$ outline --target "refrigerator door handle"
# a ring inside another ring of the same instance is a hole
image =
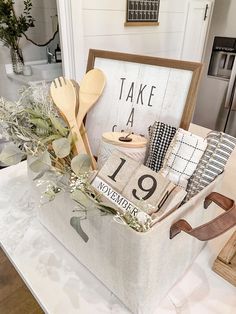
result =
[[[233,92],[233,97],[231,110],[234,111],[236,111],[236,95],[235,91],[236,87],[236,78],[235,81]]]
[[[234,62],[230,78],[227,93],[226,95],[225,108],[230,109],[231,109],[231,104],[234,105],[234,103],[232,103],[232,98],[235,86],[236,74],[236,60],[235,58]],[[235,110],[236,110],[236,109],[232,109]],[[235,105],[236,107],[236,104]]]

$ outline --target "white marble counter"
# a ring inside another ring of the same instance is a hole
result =
[[[15,74],[13,71],[12,64],[7,64],[5,65],[6,73],[7,77],[11,80],[19,83],[25,85],[35,85],[39,84],[43,81],[47,83],[49,83],[55,78],[62,75],[62,64],[60,63],[47,63],[47,60],[36,60],[38,61],[33,61],[25,62],[25,65],[27,65],[31,66],[32,75]]]
[[[0,171],[0,241],[1,245],[45,311],[51,314],[89,314],[93,313],[100,314],[126,314],[130,313],[120,301],[64,248],[38,221],[36,215],[36,208],[37,204],[31,194],[30,184],[26,172],[26,162]],[[210,270],[215,258],[233,231],[233,229],[219,238],[209,242],[184,277],[171,291],[156,310],[155,314],[170,314],[174,313],[189,314],[231,314],[236,313],[236,289]],[[236,182],[236,153],[235,151],[228,165],[222,191],[227,195],[236,199],[236,194],[234,182]],[[192,125],[192,130],[196,133],[204,135],[207,130]]]

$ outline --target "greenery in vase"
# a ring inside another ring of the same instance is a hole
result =
[[[34,27],[34,18],[31,16],[32,2],[31,0],[24,0],[24,8],[22,13],[18,17],[16,14],[14,8],[14,0],[0,0],[0,39],[4,44],[7,47],[19,52],[19,44],[20,39],[30,27]],[[17,54],[23,63],[23,59],[20,53]]]

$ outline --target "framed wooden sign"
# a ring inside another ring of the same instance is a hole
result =
[[[90,50],[88,60],[87,71],[93,68],[98,68],[102,70],[106,77],[106,86],[102,95],[98,102],[87,115],[86,126],[93,153],[97,156],[99,143],[103,133],[111,131],[131,130],[136,133],[148,136],[148,127],[156,121],[161,121],[177,127],[188,129],[192,116],[195,104],[196,94],[202,68],[202,64],[198,63],[188,62],[152,57],[97,50]]]
[[[159,12],[160,0],[127,0],[126,19],[125,26],[140,26],[155,25],[159,25],[158,19],[159,15]]]

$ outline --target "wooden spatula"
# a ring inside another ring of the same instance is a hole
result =
[[[79,96],[79,111],[77,117],[77,121],[79,129],[84,119],[84,118],[88,112],[93,106],[97,101],[101,95],[105,86],[105,81],[106,83],[105,77],[102,71],[98,69],[95,68],[87,72],[80,83]]]
[[[86,129],[85,128],[83,121],[80,128],[80,130],[81,136],[83,140],[87,153],[90,156],[91,160],[91,165],[93,170],[96,170],[97,168],[97,163],[92,153],[88,138]],[[77,108],[79,112],[79,90],[80,88],[78,83],[74,80],[69,80],[73,86],[73,87],[75,90],[77,97]],[[77,112],[76,114],[78,114]]]
[[[76,117],[77,107],[76,109],[77,103],[77,97],[76,92],[72,85],[68,80],[63,77],[59,77],[54,80],[51,84],[50,88],[50,92],[53,100],[55,104],[61,113],[67,121],[71,129],[73,135],[75,135],[75,145],[77,153],[87,153],[77,124]]]

